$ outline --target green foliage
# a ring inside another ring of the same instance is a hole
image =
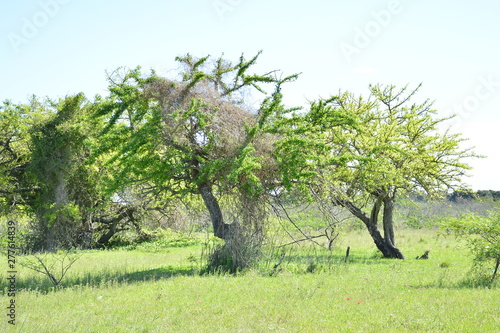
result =
[[[219,57],[212,66],[208,57],[197,59],[189,55],[176,58],[185,68],[182,82],[175,82],[158,76],[153,72],[149,76],[141,73],[139,68],[129,71],[116,71],[110,77],[110,97],[103,102],[95,116],[107,116],[107,125],[103,133],[106,142],[99,152],[111,152],[114,157],[108,161],[121,171],[112,180],[111,192],[123,187],[131,182],[146,181],[174,194],[196,193],[198,184],[208,182],[227,188],[240,187],[251,192],[258,191],[260,159],[256,157],[253,142],[257,136],[261,135],[265,125],[271,117],[282,109],[280,87],[282,83],[294,80],[294,76],[279,80],[268,74],[264,76],[246,74],[248,70],[257,60],[257,56],[248,61],[241,57],[239,63],[233,64]],[[239,106],[243,102],[238,94],[251,87],[266,95],[256,116]],[[276,85],[275,93],[267,94],[259,83],[271,83]]]
[[[37,189],[35,185],[25,182],[25,174],[31,158],[31,134],[30,129],[34,126],[45,120],[51,113],[46,106],[41,103],[33,96],[28,105],[16,104],[6,101],[0,107],[0,211],[4,214],[14,214],[18,213],[23,214],[26,202],[30,200],[33,194]]]
[[[435,118],[436,112],[428,101],[421,104],[410,104],[410,100],[419,88],[407,93],[407,87],[398,90],[393,86],[370,85],[371,95],[369,99],[357,98],[348,93],[341,93],[335,98],[312,103],[308,113],[296,116],[288,121],[292,128],[288,134],[279,144],[278,152],[281,156],[286,185],[293,181],[314,181],[315,176],[329,180],[338,188],[346,188],[348,192],[357,193],[361,191],[373,194],[382,191],[386,194],[398,189],[404,192],[418,192],[423,190],[432,195],[440,195],[447,187],[455,185],[469,168],[462,160],[467,157],[477,156],[469,149],[461,150],[458,145],[464,140],[457,135],[448,133],[441,134],[437,133],[437,126],[447,119]]]
[[[494,262],[494,270],[491,276],[491,281],[494,281],[500,262],[500,212],[491,212],[490,216],[481,216],[473,214],[467,214],[459,218],[449,218],[444,220],[441,226],[449,232],[454,233],[457,237],[464,238],[467,242],[468,246],[470,250],[475,257],[476,263],[480,266]]]
[[[420,104],[410,104],[410,100],[419,88],[406,93],[406,87],[398,90],[393,86],[377,86],[370,86],[371,95],[375,98],[375,102],[366,102],[348,95],[341,96],[338,107],[358,119],[358,129],[346,134],[349,153],[356,156],[356,162],[341,169],[341,182],[346,180],[354,187],[372,193],[382,190],[385,194],[398,189],[404,192],[425,191],[431,195],[438,195],[446,188],[455,184],[469,167],[461,159],[475,155],[468,149],[460,151],[459,144],[463,140],[457,135],[447,133],[438,134],[436,126],[446,120],[435,117],[436,112],[428,101]]]
[[[82,234],[91,230],[85,224],[94,205],[102,199],[98,184],[99,180],[98,162],[89,168],[87,164],[90,153],[89,143],[95,139],[99,129],[99,124],[90,118],[92,105],[80,94],[65,98],[56,102],[48,101],[47,108],[52,111],[51,116],[30,128],[32,148],[30,152],[30,160],[27,172],[29,182],[36,185],[39,189],[34,196],[30,205],[38,220],[32,238],[32,243],[33,250],[46,249],[56,249],[60,247],[89,246],[90,239],[82,240]]]
[[[356,120],[334,106],[335,99],[311,102],[310,110],[305,114],[299,114],[295,113],[291,116],[280,120],[276,126],[278,132],[283,136],[276,144],[276,157],[279,163],[284,185],[288,188],[297,186],[307,194],[307,184],[312,183],[323,174],[324,168],[331,165],[344,165],[352,158],[344,154],[337,154],[337,144],[334,139],[344,140],[339,134],[347,128],[356,126]]]
[[[22,141],[26,148],[21,166],[16,166],[13,191],[17,208],[23,204],[24,209],[16,219],[31,219],[29,234],[24,233],[27,237],[21,246],[28,251],[37,251],[41,249],[52,249],[78,247],[92,247],[103,231],[105,224],[100,224],[104,216],[110,213],[111,194],[105,192],[106,182],[101,181],[110,177],[114,170],[104,165],[104,161],[108,156],[93,154],[101,143],[99,135],[105,126],[102,117],[92,117],[95,113],[94,107],[103,101],[98,97],[93,104],[85,98],[82,93],[55,101],[47,100],[43,102],[33,99],[29,105],[17,106],[11,110],[17,111],[17,116],[25,120],[24,126],[25,136]],[[123,226],[119,226],[116,230],[121,230]]]
[[[70,202],[63,206],[60,206],[55,203],[48,205],[48,207],[44,207],[45,213],[45,217],[47,220],[47,225],[49,228],[53,227],[59,218],[74,220],[78,220],[82,218],[80,210],[80,207],[73,202]]]
[[[254,173],[262,168],[261,159],[255,155],[255,148],[249,145],[243,148],[239,156],[234,162],[234,166],[228,176],[228,181],[236,184],[240,184],[241,189],[250,196],[257,196],[263,191],[259,177]]]

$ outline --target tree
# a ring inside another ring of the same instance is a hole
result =
[[[91,107],[82,93],[74,96],[67,97],[56,102],[48,101],[47,108],[52,110],[50,117],[44,121],[37,124],[30,129],[32,137],[31,142],[30,162],[27,168],[28,183],[35,184],[39,188],[31,204],[32,209],[36,216],[37,220],[33,236],[33,249],[38,250],[43,249],[51,251],[60,248],[70,248],[76,246],[88,247],[92,244],[91,210],[100,198],[98,191],[96,172],[92,172],[93,168],[85,164],[90,153],[85,141],[92,137],[92,133],[96,134],[96,124],[88,121]]]
[[[0,208],[3,214],[14,214],[17,208],[26,204],[33,196],[38,189],[34,184],[25,184],[24,177],[31,158],[30,149],[31,137],[30,128],[40,122],[48,116],[48,112],[44,107],[34,96],[27,105],[19,104],[15,104],[6,100],[0,108]]]
[[[303,115],[297,115],[288,121],[294,125],[288,136],[279,143],[279,152],[285,184],[296,183],[327,196],[332,204],[343,207],[365,224],[375,244],[385,257],[404,259],[404,255],[396,246],[393,217],[397,195],[405,195],[424,192],[432,196],[440,195],[448,189],[458,186],[468,167],[462,159],[477,156],[469,149],[461,149],[460,144],[464,141],[458,134],[440,133],[437,127],[448,118],[435,118],[436,112],[429,101],[418,104],[410,102],[419,88],[407,92],[407,87],[398,90],[395,86],[370,86],[371,96],[367,99],[348,93],[342,93],[330,99],[313,102],[309,111]],[[382,233],[379,229],[380,218],[382,223]]]
[[[102,179],[110,176],[113,170],[104,164],[106,156],[96,157],[94,153],[100,142],[99,134],[105,126],[103,120],[93,117],[96,107],[101,104],[99,98],[93,102],[88,101],[82,93],[55,101],[47,101],[47,109],[51,110],[50,115],[44,120],[31,127],[30,157],[24,182],[37,190],[33,195],[29,205],[36,218],[30,241],[31,250],[47,250],[51,251],[62,248],[68,249],[73,247],[88,248],[104,246],[117,233],[133,228],[143,240],[149,236],[142,231],[140,221],[144,216],[143,211],[150,201],[142,200],[114,202],[113,196],[107,192]]]
[[[248,74],[249,68],[256,63],[258,55],[247,61],[242,55],[235,65],[221,57],[211,62],[208,57],[196,58],[189,55],[176,58],[184,67],[180,81],[160,77],[154,72],[144,76],[138,68],[128,71],[118,70],[110,75],[110,96],[101,106],[97,116],[106,118],[108,125],[103,133],[104,145],[102,151],[118,150],[110,161],[120,172],[110,180],[110,191],[124,189],[130,184],[141,184],[151,193],[168,194],[172,199],[190,195],[199,195],[210,215],[214,235],[225,240],[227,244],[243,238],[242,230],[262,231],[263,214],[260,197],[274,184],[273,172],[276,168],[270,155],[272,135],[266,133],[267,126],[285,110],[282,104],[281,85],[295,79],[295,75],[279,79],[273,71],[262,75]],[[223,213],[220,199],[224,196],[230,196],[238,199],[240,207],[245,209],[245,214],[240,214],[245,221],[231,221]],[[259,107],[250,107],[250,99],[260,92],[263,97]],[[271,86],[271,92],[264,90],[265,86]]]
[[[104,127],[102,120],[91,117],[93,108],[101,101],[89,102],[82,93],[53,101],[49,99],[42,101],[33,96],[27,104],[15,104],[6,100],[0,110],[0,210],[10,218],[28,220],[30,225],[22,224],[22,248],[27,251],[54,250],[61,248],[82,247],[86,248],[104,245],[118,232],[134,228],[143,239],[147,236],[142,232],[139,219],[144,217],[143,210],[150,203],[146,200],[125,205],[113,203],[112,197],[106,195],[101,179],[112,171],[103,164],[105,157],[96,158],[92,154],[99,142],[98,134]]]

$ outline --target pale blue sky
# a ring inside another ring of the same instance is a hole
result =
[[[472,161],[472,177],[464,179],[475,189],[500,189],[498,133],[500,126],[500,19],[500,2],[492,0],[464,1],[399,0],[318,1],[268,0],[117,1],[75,0],[26,0],[22,1],[1,1],[0,6],[0,74],[2,78],[0,98],[24,103],[31,94],[55,98],[82,91],[90,97],[97,93],[104,94],[106,89],[105,71],[121,66],[153,68],[163,75],[175,74],[175,56],[189,52],[199,56],[208,54],[236,59],[243,52],[249,57],[263,49],[257,68],[263,71],[281,69],[286,74],[303,72],[299,79],[285,90],[287,104],[304,105],[306,100],[330,96],[342,89],[365,94],[369,83],[424,84],[418,98],[435,100],[435,106],[443,116],[453,113],[461,114],[452,124],[454,130],[462,132],[486,159]]]

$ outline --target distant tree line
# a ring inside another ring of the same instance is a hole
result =
[[[500,199],[500,191],[488,190],[480,190],[476,191],[468,190],[456,190],[446,196],[449,201],[456,202],[460,200],[465,200],[486,199],[491,199],[495,201]]]

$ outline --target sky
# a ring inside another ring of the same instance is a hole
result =
[[[346,1],[318,0],[301,1],[289,0],[203,0],[165,1],[147,0],[138,1],[54,0],[0,1],[0,100],[26,102],[31,95],[54,98],[83,92],[90,98],[97,94],[106,94],[106,73],[123,66],[133,68],[141,65],[144,70],[155,69],[160,75],[173,76],[178,68],[174,57],[190,53],[195,56],[223,56],[236,61],[242,53],[248,58],[263,50],[255,69],[263,73],[278,69],[285,75],[300,73],[299,79],[283,90],[286,103],[291,106],[307,106],[307,101],[334,95],[341,90],[368,95],[368,85],[378,83],[414,87],[423,84],[414,101],[432,100],[439,116],[458,115],[447,123],[451,129],[469,139],[463,147],[475,147],[475,152],[488,157],[467,161],[473,168],[464,182],[475,190],[500,190],[500,153],[498,132],[500,128],[500,21],[498,17],[500,2],[493,0],[462,1],[442,0],[368,0]]]

